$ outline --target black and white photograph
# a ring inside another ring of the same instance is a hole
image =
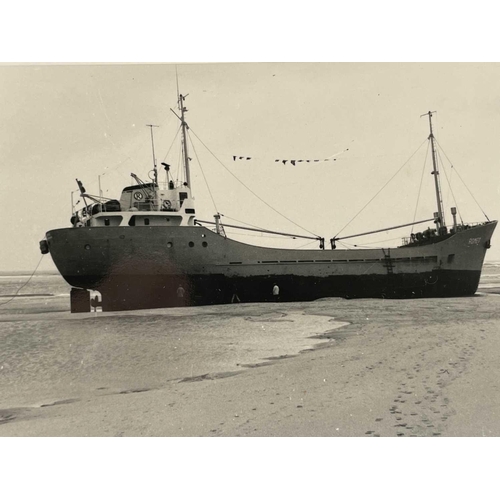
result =
[[[488,406],[500,403],[495,391],[488,396],[484,365],[496,365],[500,251],[495,245],[499,176],[495,158],[497,110],[487,88],[500,77],[500,66],[484,64],[252,63],[242,64],[19,65],[2,67],[4,187],[2,233],[11,244],[3,247],[1,284],[3,436],[498,436],[500,422],[489,418]],[[484,393],[484,405],[469,405],[478,394]],[[474,107],[464,89],[474,84]]]
[[[52,442],[64,454],[76,442],[83,458],[99,462],[109,448],[117,459],[170,448],[187,468],[239,461],[251,470],[272,458],[313,457],[327,477],[328,453],[339,467],[356,463],[380,452],[401,467],[413,453],[435,465],[441,452],[444,461],[473,437],[485,444],[500,436],[500,242],[496,226],[500,211],[499,129],[500,125],[500,63],[457,55],[452,58],[342,56],[332,48],[328,55],[304,57],[299,50],[274,62],[266,57],[184,57],[169,51],[158,57],[77,58],[15,59],[0,63],[0,150],[2,181],[0,204],[0,441],[13,448],[22,441],[40,457]],[[145,469],[146,475],[162,465],[150,456]],[[177,34],[166,26],[163,35],[167,46]],[[303,486],[302,495],[318,496]],[[207,31],[196,34],[200,44]]]

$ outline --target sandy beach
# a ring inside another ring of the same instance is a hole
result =
[[[500,295],[490,292],[475,297],[402,301],[325,299],[311,303],[253,304],[72,315],[67,312],[67,297],[39,298],[39,306],[30,305],[30,315],[22,308],[22,298],[1,313],[2,329],[0,435],[8,436],[500,436],[500,405],[498,353],[500,349]]]

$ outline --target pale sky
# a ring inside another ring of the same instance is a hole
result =
[[[441,157],[464,222],[484,221],[483,214],[459,178],[458,173],[491,220],[499,218],[500,180],[498,131],[500,127],[500,64],[418,63],[249,63],[241,64],[178,64],[180,90],[187,96],[187,120],[192,130],[229,169],[269,204],[301,226],[330,240],[422,145],[415,156],[371,204],[339,236],[407,223],[413,220],[427,146],[428,120],[419,116],[430,110],[438,112],[434,117],[435,136],[456,170],[452,171],[443,153]],[[98,175],[106,197],[119,198],[122,188],[130,183],[130,171],[146,180],[152,165],[149,124],[161,125],[154,131],[157,162],[163,161],[178,129],[178,119],[169,111],[176,106],[175,65],[100,65],[0,66],[0,158],[3,176],[0,201],[0,229],[4,242],[0,251],[0,271],[20,270],[33,271],[40,257],[38,243],[48,230],[69,226],[71,192],[77,189],[75,178],[81,179],[89,193],[98,193]],[[192,135],[193,142],[219,211],[227,223],[236,223],[227,217],[269,229],[302,234],[309,234],[281,217],[244,189]],[[198,218],[211,220],[215,211],[195,154],[190,143],[192,186]],[[429,218],[436,210],[430,153],[427,158],[416,220]],[[345,241],[352,245],[395,246],[410,232],[410,228]],[[256,245],[300,248],[308,241],[235,234],[228,229],[228,236]],[[451,224],[450,208],[454,204],[444,172],[441,176],[447,223]],[[281,164],[274,159],[324,159],[338,154],[336,162]],[[487,260],[500,260],[500,236],[495,233]],[[175,143],[166,159],[177,172],[180,145]],[[55,268],[47,255],[41,267],[42,271]],[[250,161],[233,162],[233,155],[253,157]],[[303,248],[317,248],[316,242]]]

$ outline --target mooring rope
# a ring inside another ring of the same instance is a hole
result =
[[[0,306],[6,305],[6,304],[10,303],[13,299],[17,297],[18,294],[21,290],[23,288],[28,284],[36,272],[44,256],[44,254],[43,253],[35,269],[32,273],[28,280],[15,292],[14,296],[7,301],[0,303]]]

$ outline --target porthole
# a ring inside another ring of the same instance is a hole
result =
[[[201,237],[204,238],[207,236],[204,234],[202,234]]]
[[[189,247],[194,247],[194,242],[190,241],[189,243]]]
[[[205,241],[203,241],[202,244],[203,247],[207,247],[208,245],[209,244]]]
[[[167,242],[167,248],[172,248],[173,244],[172,242]]]
[[[91,248],[92,247],[88,244],[85,244],[84,248],[86,249],[84,250],[90,250]]]

